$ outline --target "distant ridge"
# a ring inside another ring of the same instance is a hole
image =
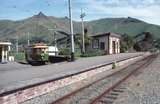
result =
[[[4,20],[0,20],[0,38],[3,39],[15,39],[18,34],[19,37],[26,38],[26,33],[30,32],[29,33],[33,36],[38,36],[42,38],[50,39],[50,37],[49,36],[53,33],[48,30],[50,28],[55,28],[55,24],[56,26],[56,27],[68,32],[69,30],[69,19],[67,18],[59,18],[51,16],[46,16],[44,13],[40,12],[39,13],[31,17],[27,18],[23,20],[16,21]],[[137,19],[135,18],[130,17],[126,18],[106,18],[90,21],[85,22],[85,26],[88,30],[89,34],[92,34],[106,32],[114,32],[118,33],[123,34],[125,33],[129,35],[134,36],[143,32],[151,32],[156,38],[160,38],[160,26],[147,23],[143,21]],[[74,21],[74,33],[81,33],[81,23]],[[60,35],[57,37],[61,37]]]
[[[47,18],[47,17],[44,13],[40,12],[38,14],[33,16],[33,17],[40,18]]]

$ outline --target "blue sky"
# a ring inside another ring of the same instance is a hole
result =
[[[149,23],[156,24],[160,25],[160,0],[72,0],[73,10],[73,16],[74,20],[80,20],[79,16],[81,11],[81,7],[86,14],[85,20],[90,20],[102,18],[109,18],[128,17],[132,17],[140,19],[145,21]],[[41,11],[45,14],[51,16],[61,17],[68,16],[68,0],[0,0],[0,19],[4,19],[19,20],[29,17],[36,14]]]

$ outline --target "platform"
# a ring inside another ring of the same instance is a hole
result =
[[[86,70],[105,64],[109,64],[116,61],[120,61],[134,57],[139,56],[145,54],[143,53],[120,53],[122,54],[110,55],[96,57],[84,58],[78,59],[74,62],[66,62],[55,64],[40,66],[33,67],[31,66],[22,67],[22,69],[15,67],[17,66],[10,67],[10,69],[8,69],[9,67],[5,70],[5,66],[2,65],[2,67],[0,64],[0,94],[3,94],[4,92],[11,91],[16,89],[41,83],[51,80],[56,80],[61,79],[68,76],[86,71]],[[6,63],[6,66],[10,66],[8,65]],[[3,71],[1,68],[4,68]]]

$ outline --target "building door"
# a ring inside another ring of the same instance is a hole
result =
[[[0,62],[2,62],[2,47],[0,45]]]
[[[112,41],[112,51],[114,55],[116,52],[116,42],[114,41]]]
[[[100,48],[101,50],[105,50],[105,43],[104,42],[100,42]]]

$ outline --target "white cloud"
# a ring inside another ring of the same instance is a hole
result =
[[[128,16],[137,18],[145,21],[151,23],[155,24],[159,24],[160,26],[160,19],[159,21],[160,15],[160,1],[156,0],[85,0],[86,5],[86,11],[88,15],[94,15],[92,14],[98,15],[112,17],[128,17]],[[84,0],[83,1],[80,2],[83,2]]]

